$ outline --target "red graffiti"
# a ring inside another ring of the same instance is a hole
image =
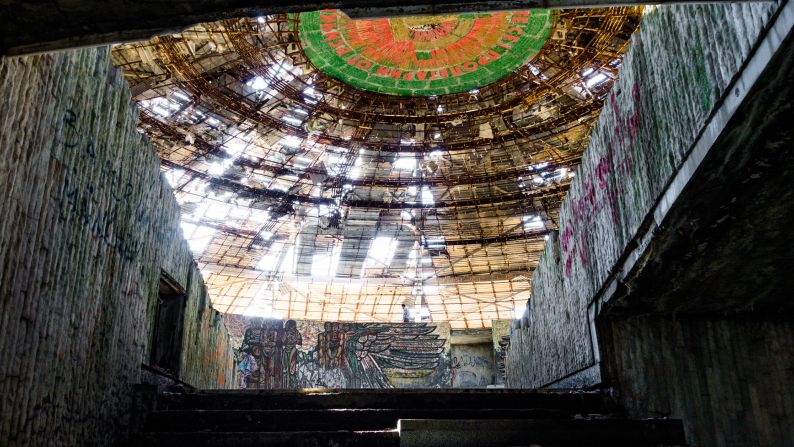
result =
[[[576,198],[570,197],[572,217],[563,228],[561,236],[562,249],[565,255],[565,276],[570,277],[574,261],[578,259],[582,265],[589,265],[590,222],[608,205],[613,223],[617,224],[620,220],[618,205],[626,182],[630,181],[634,173],[631,149],[638,137],[641,111],[640,100],[640,85],[634,84],[631,90],[631,102],[635,112],[627,116],[627,111],[621,111],[616,99],[616,94],[612,92],[608,101],[615,115],[616,123],[614,130],[610,136],[607,153],[599,159],[592,171],[588,173],[581,173],[583,180],[581,195]]]

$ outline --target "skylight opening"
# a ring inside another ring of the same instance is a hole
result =
[[[213,238],[215,233],[215,229],[210,227],[182,222],[181,226],[184,236],[192,252],[197,256],[203,253],[210,243]]]
[[[264,90],[269,87],[269,83],[266,79],[261,76],[256,76],[246,83],[246,84],[255,91],[260,92]]]
[[[523,317],[526,312],[526,305],[522,305],[516,304],[514,308],[514,315],[515,319],[519,319],[523,318]]]
[[[206,219],[215,220],[225,220],[229,213],[229,207],[223,203],[213,202],[208,201],[207,206],[205,210],[203,215]]]
[[[444,236],[432,236],[425,238],[426,247],[432,249],[438,249],[445,248],[446,244]]]
[[[423,186],[422,188],[421,199],[421,203],[426,205],[430,205],[435,204],[434,196],[433,196],[432,192],[428,186]]]
[[[231,163],[227,164],[225,160],[219,163],[211,163],[207,169],[207,173],[210,175],[219,176],[226,172],[226,168],[231,165]]]
[[[275,319],[272,306],[269,302],[261,303],[257,303],[253,301],[243,312],[243,316],[257,318],[271,318]]]
[[[386,236],[378,236],[373,241],[370,246],[366,264],[373,266],[379,264],[384,267],[389,267],[392,261],[394,255],[399,244],[395,238]]]
[[[243,312],[243,316],[266,318],[280,319],[283,317],[273,309],[273,291],[277,290],[279,286],[279,282],[264,282],[257,291],[255,295],[251,300],[248,306]],[[269,288],[271,291],[271,296],[267,297]]]
[[[293,135],[289,135],[282,139],[280,143],[281,144],[288,147],[296,148],[300,146],[302,141],[302,139],[298,137]]]
[[[281,119],[286,122],[293,125],[298,126],[302,125],[303,121],[302,120],[288,115],[284,115]]]
[[[256,269],[263,271],[273,271],[277,269],[278,265],[278,260],[284,245],[283,242],[277,242],[272,244],[267,252],[260,260],[256,265]]]
[[[335,276],[341,252],[341,245],[336,245],[331,253],[314,254],[312,258],[311,276],[316,277],[333,277]]]
[[[409,156],[403,155],[399,155],[396,159],[392,164],[393,168],[403,170],[414,170],[416,167],[416,159],[413,155]]]
[[[319,204],[321,205],[315,206],[308,210],[307,215],[311,217],[317,217],[330,215],[329,214],[332,208],[324,204]]]
[[[293,274],[295,270],[295,246],[293,245],[288,247],[288,249],[281,263],[280,268],[280,272],[287,274]],[[296,244],[300,243],[299,242],[300,238],[296,238]]]
[[[431,271],[424,271],[418,274],[413,270],[409,270],[402,273],[401,276],[410,279],[415,280],[420,279],[418,280],[423,280],[428,279],[436,275]]]
[[[529,166],[527,170],[533,171],[537,170],[541,170],[549,166],[549,162],[541,162]]]
[[[307,88],[303,90],[303,94],[308,97],[315,98],[320,98],[323,96],[317,92],[313,87],[307,87]]]
[[[544,229],[545,225],[543,221],[540,216],[534,215],[526,215],[522,217],[524,229],[526,231],[535,231]]]
[[[229,218],[237,220],[244,220],[248,218],[251,213],[249,208],[245,206],[238,206],[231,207],[229,214]]]
[[[308,167],[313,161],[313,160],[303,156],[297,156],[299,157],[294,157],[292,160],[293,164],[297,167],[302,168]]]
[[[185,102],[189,102],[192,100],[188,96],[178,91],[174,91],[172,94],[172,95]]]
[[[183,178],[185,171],[180,169],[172,169],[165,172],[164,176],[169,185],[173,188],[177,188],[179,180]]]
[[[249,218],[250,222],[262,224],[270,219],[270,213],[252,208]]]
[[[533,64],[532,63],[528,63],[527,65],[530,71],[533,75],[538,76],[541,72],[539,68]]]
[[[599,71],[594,74],[590,76],[585,80],[585,84],[588,88],[592,88],[601,84],[602,84],[611,78],[602,72]]]
[[[169,117],[171,113],[166,109],[163,107],[159,105],[155,105],[150,109],[156,113],[161,116],[165,118]]]
[[[237,157],[244,152],[249,143],[249,142],[239,137],[235,137],[223,144],[225,152],[226,152],[233,157]]]

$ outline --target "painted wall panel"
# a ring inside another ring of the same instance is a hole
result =
[[[234,340],[236,357],[236,383],[239,388],[258,389],[321,388],[403,388],[448,387],[451,383],[448,324],[404,323],[357,323],[281,320],[246,317],[226,314],[225,318]]]

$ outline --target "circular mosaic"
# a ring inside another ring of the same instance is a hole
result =
[[[337,10],[325,10],[299,14],[299,35],[306,55],[317,68],[340,80],[359,88],[387,94],[425,96],[454,93],[474,89],[497,80],[512,72],[536,55],[548,39],[554,24],[554,14],[549,10],[516,11],[508,12],[403,17],[354,20]]]

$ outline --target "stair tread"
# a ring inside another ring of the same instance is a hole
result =
[[[311,390],[231,390],[203,391],[184,393],[163,393],[158,400],[162,409],[215,409],[254,408],[283,409],[362,408],[414,408],[418,406],[428,408],[541,408],[575,410],[585,413],[610,412],[616,408],[612,402],[601,394],[580,392],[556,392],[512,390],[484,390],[478,389],[447,390]]]
[[[144,432],[136,435],[130,445],[163,446],[223,446],[358,447],[362,446],[397,447],[449,446],[454,447],[499,447],[537,444],[545,447],[582,446],[660,446],[685,445],[682,421],[667,419],[630,419],[603,393],[561,391],[467,389],[459,390],[333,390],[308,390],[221,390],[161,393],[156,400],[155,408],[145,419]]]
[[[150,431],[163,431],[194,430],[196,425],[220,431],[233,429],[243,431],[278,431],[285,428],[303,428],[315,430],[336,427],[340,429],[376,429],[395,428],[399,419],[407,418],[418,419],[453,418],[457,419],[470,418],[496,419],[515,418],[557,418],[570,416],[558,410],[531,409],[525,410],[500,409],[369,409],[295,410],[200,410],[158,411],[151,414],[146,422],[146,429]]]

